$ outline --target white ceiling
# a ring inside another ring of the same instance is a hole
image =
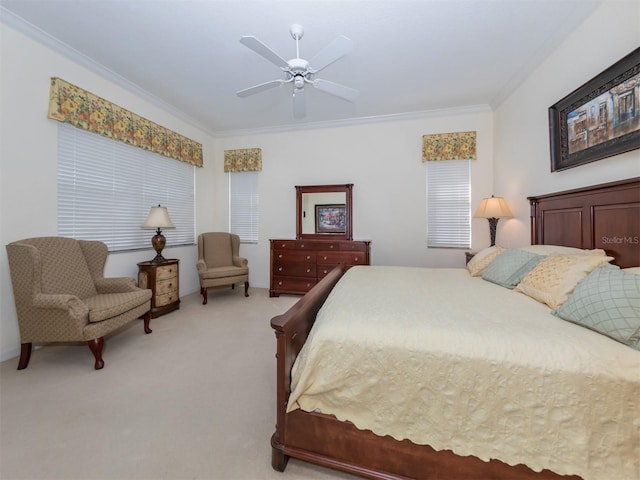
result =
[[[0,0],[2,21],[32,35],[133,90],[146,92],[170,110],[215,136],[246,130],[296,128],[329,122],[352,122],[397,115],[414,115],[435,110],[497,105],[598,6],[599,0]],[[237,97],[236,91],[283,76],[279,68],[240,43],[241,36],[254,35],[285,59],[296,58],[295,42],[289,34],[289,27],[296,22],[305,28],[300,44],[300,57],[308,59],[335,38],[344,34],[354,42],[353,51],[315,76],[359,89],[361,95],[352,103],[307,86],[306,90],[307,116],[300,120],[293,119],[291,83],[245,98]]]

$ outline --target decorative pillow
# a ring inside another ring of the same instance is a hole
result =
[[[558,317],[591,329],[610,337],[633,348],[640,350],[640,276],[617,268],[604,268],[608,265],[604,265],[596,269],[577,285],[574,292],[563,305],[551,312]]]
[[[467,268],[472,276],[480,276],[489,263],[499,254],[505,250],[504,248],[496,245],[482,250],[475,255],[467,264]]]
[[[630,267],[622,269],[624,272],[640,275],[640,267]]]
[[[560,246],[556,245],[527,245],[529,246],[519,247],[519,249],[540,255],[546,256],[552,254],[576,254],[599,255],[606,255],[605,251],[602,249],[585,250],[573,247]]]
[[[524,277],[545,257],[524,250],[516,249],[504,251],[495,257],[485,269],[482,274],[482,278],[493,283],[512,289],[521,282]]]
[[[540,261],[536,267],[528,273],[515,289],[547,305],[552,308],[556,308],[565,302],[577,284],[596,268],[603,264],[613,260],[613,257],[597,255],[574,255],[552,254]]]

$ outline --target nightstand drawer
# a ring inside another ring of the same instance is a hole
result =
[[[174,302],[178,299],[177,294],[175,291],[174,292],[158,295],[155,296],[155,306],[157,307],[161,307],[167,305],[168,305]]]
[[[175,277],[170,279],[158,281],[156,285],[156,295],[163,295],[169,293],[173,293],[177,292],[177,283]]]
[[[176,265],[169,265],[157,267],[156,272],[156,280],[160,281],[166,279],[173,278],[177,276],[178,269]]]

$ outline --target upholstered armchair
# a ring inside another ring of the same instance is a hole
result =
[[[240,239],[238,235],[224,232],[209,232],[198,235],[198,256],[197,267],[203,300],[203,304],[207,304],[207,288],[231,285],[234,289],[236,283],[244,282],[245,290],[245,297],[248,297],[249,279],[249,271],[247,259],[239,256]]]
[[[37,237],[14,242],[6,245],[21,340],[21,352],[18,369],[27,368],[34,343],[86,341],[95,359],[94,369],[101,369],[104,365],[102,354],[105,336],[135,319],[144,318],[144,332],[149,333],[151,290],[137,288],[133,278],[104,278],[103,273],[108,253],[106,244],[98,241],[83,241],[62,237]]]

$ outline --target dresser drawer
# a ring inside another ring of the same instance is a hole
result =
[[[341,242],[339,245],[339,249],[343,251],[356,251],[367,252],[369,245],[365,242],[359,242],[356,241],[352,242]]]
[[[176,265],[168,265],[166,266],[157,267],[156,272],[156,280],[158,281],[173,278],[177,276],[178,269]]]
[[[273,275],[281,276],[312,277],[316,277],[316,265],[311,263],[288,263],[285,262],[281,263],[275,263],[273,267]]]
[[[273,252],[273,258],[274,264],[291,263],[316,263],[316,252],[312,251],[294,251],[278,250]]]
[[[297,249],[297,241],[295,240],[271,240],[272,249],[275,250],[293,250]]]
[[[336,265],[340,263],[344,263],[348,265],[366,265],[367,263],[366,252],[318,252],[318,256],[317,261],[318,265]]]
[[[316,278],[308,278],[284,277],[274,276],[272,290],[277,291],[296,292],[305,293],[308,291],[317,283]]]

